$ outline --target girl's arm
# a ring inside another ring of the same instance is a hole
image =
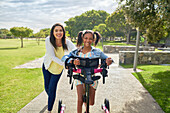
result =
[[[109,56],[106,60],[106,62],[108,66],[112,64],[113,62],[112,58],[110,57]]]
[[[47,37],[45,41],[46,47],[46,54],[48,54],[54,62],[58,63],[59,65],[63,65],[63,63],[59,58],[55,56],[54,48],[51,43],[49,38]]]
[[[100,53],[101,51],[100,55],[101,59],[106,59],[107,66],[108,65],[109,65],[113,63],[114,62],[112,58],[107,56],[108,55],[105,55],[101,50]]]
[[[72,56],[73,56],[70,51],[69,55],[64,55],[61,60],[63,62],[65,62],[67,58],[71,57]],[[73,59],[71,58],[66,62],[68,63]]]

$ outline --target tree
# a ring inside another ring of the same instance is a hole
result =
[[[125,1],[125,4],[120,7],[123,8],[127,16],[128,22],[132,24],[134,24],[135,27],[139,27],[140,31],[147,31],[145,35],[147,36],[147,40],[151,42],[155,42],[161,39],[162,38],[167,36],[169,31],[169,23],[170,21],[169,16],[170,16],[168,12],[169,12],[170,8],[169,7],[169,0],[120,0],[120,3],[124,1]]]
[[[33,35],[36,37],[36,40],[39,46],[40,43],[40,38],[42,38],[46,37],[45,34],[46,33],[42,30],[39,30],[41,31]]]
[[[42,38],[44,38],[50,35],[50,28],[45,28],[40,30],[41,34],[43,33],[45,35],[41,35]]]
[[[65,22],[67,26],[66,25],[66,30],[68,30],[71,37],[77,37],[78,32],[83,30],[88,29],[92,30],[94,27],[95,26],[96,26],[102,23],[105,23],[105,20],[109,14],[105,11],[99,10],[100,11],[92,10],[81,14],[80,16],[76,16],[71,18],[67,21],[65,21]]]
[[[93,31],[98,31],[101,35],[103,40],[104,38],[106,42],[106,40],[107,34],[109,30],[107,29],[106,24],[99,24],[98,26],[94,26]]]
[[[145,35],[147,36],[147,40],[151,42],[155,42],[167,36],[169,31],[169,10],[169,0],[119,0],[121,4],[124,1],[125,1],[125,4],[120,7],[124,9],[128,19],[128,23],[132,23],[137,29],[138,27],[137,38],[138,41],[140,36],[139,35],[140,32],[138,31],[147,31]],[[134,58],[136,59],[134,62],[134,70],[136,70],[137,62],[137,60],[138,58]],[[137,57],[138,51],[136,51],[135,54],[136,57]],[[138,42],[136,42],[136,45],[139,45]],[[138,47],[136,47],[136,50],[137,50]]]
[[[14,28],[10,28],[10,32],[16,37],[19,37],[21,40],[21,48],[23,48],[23,38],[25,37],[29,37],[33,32],[33,30],[29,28],[25,27],[12,27]]]
[[[77,32],[73,29],[77,29],[75,28],[76,26],[76,21],[75,17],[73,18],[74,17],[70,18],[69,19],[69,20],[64,22],[67,26],[65,28],[67,32],[68,30],[69,35],[70,33],[71,40],[71,42],[73,38],[71,37],[76,37]]]
[[[71,41],[73,41],[71,37],[73,37],[72,32],[73,34],[72,28],[71,30],[71,26],[65,26],[66,33],[66,37],[67,36],[71,38]],[[68,25],[71,25],[71,21],[68,21]],[[73,22],[72,21],[72,23],[73,23]]]
[[[115,29],[116,31],[120,31],[124,33],[126,37],[127,41],[127,44],[129,44],[130,40],[130,35],[132,28],[132,26],[131,25],[127,23],[127,19],[126,19],[124,11],[121,9],[122,10],[118,10],[114,12],[106,19],[106,23],[109,28],[111,29]]]
[[[3,28],[1,29],[0,30],[0,38],[5,38],[6,40],[6,37],[12,37],[12,33],[7,29]]]
[[[69,37],[70,37],[70,35],[68,31],[66,31],[66,36]]]

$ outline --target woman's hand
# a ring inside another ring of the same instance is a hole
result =
[[[75,64],[73,65],[80,65],[80,61],[77,57],[77,59],[75,59],[73,63]]]
[[[111,58],[112,57],[108,57],[106,60],[107,65],[109,66],[113,61]]]

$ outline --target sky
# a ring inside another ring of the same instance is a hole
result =
[[[110,14],[114,12],[118,6],[116,0],[0,0],[0,28],[5,28],[9,29],[13,27],[26,27],[30,28],[34,30],[34,33],[39,32],[40,29],[49,28],[51,28],[53,24],[58,23],[65,25],[64,21],[67,21],[69,18],[74,17],[80,15],[85,12],[93,9],[96,10],[103,10]]]

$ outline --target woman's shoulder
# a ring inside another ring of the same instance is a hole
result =
[[[72,43],[72,41],[66,38],[66,44],[71,43]]]
[[[49,41],[50,40],[50,36],[47,36],[45,39],[45,41]]]
[[[66,45],[72,46],[73,44],[74,43],[70,40],[66,38],[65,43],[66,41]]]
[[[77,49],[76,48],[76,47],[72,41],[68,39],[65,40],[67,46],[69,50],[69,51]]]

